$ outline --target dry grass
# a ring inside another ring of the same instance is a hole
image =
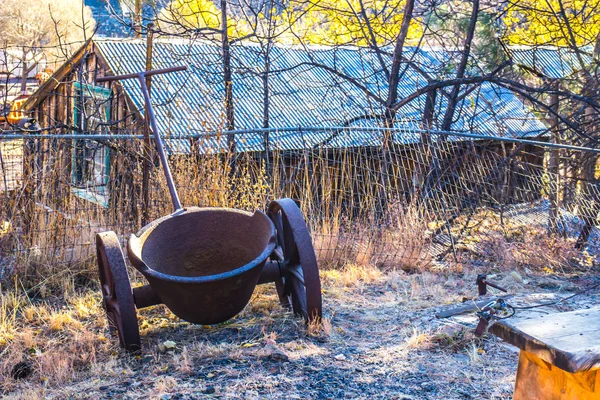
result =
[[[80,392],[93,397],[121,396],[125,391],[134,398],[184,393],[201,397],[211,390],[223,396],[277,398],[283,393],[303,397],[318,396],[304,382],[318,380],[324,382],[318,390],[347,390],[347,373],[352,376],[351,382],[363,382],[366,390],[380,386],[390,390],[390,376],[418,383],[411,393],[418,393],[425,378],[433,380],[438,394],[460,387],[471,390],[463,375],[477,376],[483,367],[492,376],[514,376],[515,360],[499,360],[497,348],[488,355],[491,340],[486,344],[473,337],[470,328],[431,320],[431,308],[445,301],[459,301],[459,289],[464,281],[474,281],[474,273],[447,276],[443,274],[428,272],[410,274],[400,270],[382,271],[379,267],[349,264],[342,268],[321,270],[326,315],[321,322],[307,326],[280,307],[273,285],[258,285],[250,304],[239,315],[226,323],[209,327],[191,325],[176,318],[162,306],[140,310],[138,314],[143,343],[143,353],[131,357],[120,351],[114,337],[109,335],[97,288],[82,289],[71,282],[61,296],[50,294],[45,298],[30,299],[18,283],[2,290],[0,337],[0,391],[9,398],[76,397]],[[14,367],[25,362],[32,372],[24,379],[14,379]],[[502,388],[494,387],[500,393],[510,393],[513,381],[505,379]]]
[[[231,173],[228,157],[175,158],[172,165],[183,205],[222,206],[251,210],[264,209],[270,200],[287,196],[298,200],[311,231],[320,266],[325,302],[354,306],[352,323],[339,319],[333,308],[320,322],[305,326],[280,309],[273,285],[259,286],[249,306],[237,317],[221,326],[192,328],[162,307],[139,311],[140,330],[150,350],[146,355],[153,376],[161,376],[152,382],[152,392],[158,396],[172,392],[178,383],[170,376],[162,376],[167,370],[192,376],[200,364],[224,359],[237,363],[247,363],[249,359],[269,358],[286,351],[292,360],[339,355],[334,348],[314,344],[358,339],[354,324],[374,330],[387,317],[380,308],[414,312],[441,302],[453,301],[433,257],[433,233],[443,227],[448,215],[430,216],[417,204],[397,199],[398,187],[385,187],[386,215],[380,216],[373,206],[381,200],[379,175],[370,173],[377,168],[354,162],[352,153],[341,152],[335,162],[323,155],[290,160],[275,154],[270,170],[246,156],[238,158],[236,175]],[[72,193],[59,162],[62,154],[47,148],[49,167],[35,180],[24,181],[24,188],[35,191],[12,192],[0,215],[0,277],[6,282],[0,288],[0,385],[6,392],[17,391],[26,398],[43,397],[45,388],[60,387],[97,376],[108,379],[135,375],[135,368],[128,364],[143,361],[124,357],[108,333],[96,283],[94,234],[109,228],[124,236],[138,230],[143,223],[139,205],[140,167],[130,159],[115,160],[110,181],[119,182],[119,190],[113,190],[109,209],[83,201]],[[573,241],[551,236],[538,229],[511,223],[500,224],[497,214],[484,210],[469,218],[462,216],[446,229],[455,240],[452,248],[446,246],[444,271],[470,271],[475,261],[481,269],[506,271],[526,269],[549,272],[560,271],[582,255],[572,251]],[[478,343],[463,332],[436,332],[425,326],[404,326],[387,346],[372,352],[374,360],[390,365],[407,354],[436,348],[468,355],[471,365],[485,362]],[[151,176],[152,187],[149,212],[150,220],[171,212],[164,179],[158,169]],[[194,335],[218,337],[220,331],[240,332],[249,330],[255,333],[241,342],[235,340],[207,341]],[[21,362],[32,369],[26,380],[15,379],[14,367]],[[287,328],[299,339],[280,344]],[[394,335],[383,329],[371,334],[387,338]],[[395,330],[400,322],[397,318],[383,327]],[[164,346],[165,340],[175,341],[175,350]],[[139,275],[132,271],[133,281],[139,281]]]
[[[62,298],[49,298],[45,300],[31,300],[24,291],[15,288],[2,293],[0,324],[0,381],[6,391],[19,386],[19,380],[15,379],[15,366],[22,362],[30,371],[27,375],[28,382],[38,382],[43,385],[60,385],[86,375],[95,368],[98,363],[106,364],[115,352],[115,347],[104,335],[104,311],[99,306],[101,297],[94,290],[67,294]]]
[[[457,245],[458,253],[457,263],[467,267],[475,262],[493,265],[493,270],[500,271],[520,270],[527,269],[536,271],[555,272],[563,272],[571,270],[575,266],[586,268],[592,266],[593,260],[574,248],[575,238],[565,238],[559,235],[549,235],[544,228],[508,220],[501,224],[499,215],[489,212],[483,212],[471,219],[469,227],[461,227],[464,232],[462,239]]]
[[[350,263],[361,265],[375,264],[388,269],[423,270],[429,265],[426,226],[416,207],[397,200],[394,187],[385,188],[385,199],[381,200],[380,175],[372,173],[376,165],[362,162],[365,155],[342,151],[335,155],[316,152],[290,159],[286,154],[273,153],[269,169],[250,154],[241,154],[235,159],[236,171],[232,173],[232,160],[225,154],[208,156],[178,155],[172,157],[171,167],[183,205],[233,207],[247,210],[264,209],[271,199],[290,197],[298,200],[313,236],[320,264],[340,266]],[[94,278],[94,236],[98,231],[113,230],[123,237],[135,232],[142,226],[141,191],[141,162],[138,148],[131,148],[111,160],[109,182],[119,185],[110,189],[109,208],[82,199],[69,183],[71,150],[64,141],[36,141],[44,151],[44,159],[37,160],[43,169],[28,172],[20,183],[22,190],[6,192],[8,207],[0,211],[0,254],[5,255],[0,266],[0,281],[10,275],[17,275],[26,288],[44,292],[61,292],[65,276],[77,275],[82,282]],[[165,182],[161,169],[154,169],[150,174],[151,189],[149,193],[148,219],[153,220],[172,211]],[[385,221],[378,217],[372,205],[380,201],[387,204]],[[82,188],[91,193],[93,188]]]
[[[376,265],[385,270],[423,271],[441,266],[460,269],[477,259],[506,268],[525,267],[554,270],[567,266],[580,256],[571,250],[572,242],[556,237],[546,237],[544,232],[506,223],[500,227],[499,216],[484,208],[469,216],[461,216],[446,227],[452,213],[439,211],[441,201],[448,206],[459,204],[464,193],[436,193],[443,197],[438,200],[414,197],[409,199],[403,194],[412,187],[411,179],[399,165],[393,165],[394,174],[382,176],[377,155],[359,150],[315,150],[294,155],[276,152],[272,154],[269,166],[252,154],[239,154],[234,161],[224,152],[211,155],[173,155],[171,164],[182,203],[188,205],[233,207],[249,210],[264,209],[271,199],[289,197],[297,199],[311,231],[320,266],[339,268],[346,265]],[[42,294],[62,292],[66,276],[77,275],[78,284],[95,278],[94,234],[109,229],[124,237],[142,227],[140,146],[124,147],[111,161],[109,182],[118,186],[110,188],[109,209],[80,198],[69,184],[71,149],[65,141],[40,140],[34,143],[44,151],[44,158],[36,161],[45,168],[29,171],[18,181],[22,190],[5,192],[7,207],[0,210],[0,282],[15,274],[26,287]],[[149,204],[145,210],[150,221],[172,211],[165,180],[160,169],[156,168],[150,174]],[[440,235],[452,234],[453,247],[446,244],[442,255],[435,249]],[[464,171],[464,178],[480,184],[486,183],[482,172]],[[237,169],[232,174],[233,161]]]

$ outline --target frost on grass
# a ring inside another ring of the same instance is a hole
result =
[[[385,272],[376,267],[350,264],[340,268],[322,271],[325,318],[320,325],[308,326],[280,307],[273,284],[259,286],[251,302],[240,315],[225,323],[214,326],[197,326],[178,319],[162,306],[141,310],[138,315],[142,336],[143,351],[135,356],[122,352],[108,329],[97,288],[70,290],[59,296],[28,298],[19,287],[3,291],[0,312],[0,376],[2,396],[9,398],[79,398],[127,397],[200,398],[212,395],[235,398],[285,398],[354,397],[389,398],[389,394],[417,398],[501,398],[511,396],[518,354],[491,338],[477,339],[472,333],[476,320],[471,316],[445,320],[434,319],[434,313],[441,305],[461,301],[463,296],[475,295],[475,271],[409,273],[398,270]],[[494,279],[510,286],[515,293],[538,293],[532,299],[551,296],[557,289],[548,282],[558,282],[561,288],[575,287],[573,283],[563,277],[521,272],[518,279],[508,271],[499,271]],[[482,374],[488,377],[484,386],[480,384]]]

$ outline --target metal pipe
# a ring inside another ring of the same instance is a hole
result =
[[[194,139],[207,138],[226,135],[274,132],[309,132],[333,130],[360,131],[370,131],[374,132],[390,130],[394,130],[400,132],[408,132],[418,134],[423,133],[427,133],[438,136],[442,135],[462,137],[477,139],[515,143],[530,144],[536,146],[554,148],[559,148],[578,151],[585,151],[600,154],[600,149],[573,145],[551,143],[533,140],[518,138],[512,138],[475,134],[446,131],[428,131],[421,129],[374,128],[348,127],[337,127],[294,127],[274,128],[242,129],[218,132],[214,131],[202,133],[183,135],[172,135],[169,139]],[[92,140],[97,139],[101,140],[118,139],[143,139],[143,135],[93,135],[71,134],[0,134],[0,139],[22,139],[26,138],[37,139],[88,139]],[[417,142],[406,144],[417,144]]]
[[[264,266],[257,284],[262,284],[274,282],[281,279],[282,275],[281,270],[280,263],[276,261],[267,261]]]
[[[100,77],[96,78],[96,82],[100,83],[102,82],[106,82],[118,80],[134,79],[139,78],[139,75],[148,76],[186,70],[188,68],[185,66],[178,66],[164,69],[159,69],[137,73],[113,76],[108,76]]]
[[[93,140],[108,140],[115,139],[119,140],[130,139],[144,139],[143,135],[110,134],[95,134],[91,135],[83,134],[0,134],[0,140],[7,139],[51,139],[70,139]]]
[[[179,197],[174,184],[170,168],[168,162],[162,139],[157,128],[154,111],[150,101],[150,99],[146,84],[144,73],[139,73],[138,77],[146,103],[146,110],[149,118],[150,124],[154,134],[155,142],[162,165],[173,205],[175,211],[182,209]]]
[[[147,284],[142,286],[133,288],[133,294],[135,306],[139,309],[148,307],[160,304],[162,304],[162,301],[156,292],[152,289],[151,285]]]

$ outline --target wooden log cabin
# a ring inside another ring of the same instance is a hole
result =
[[[280,166],[280,181],[290,196],[311,189],[319,199],[330,198],[332,189],[345,196],[368,196],[381,183],[383,135],[376,120],[365,116],[383,114],[379,106],[374,105],[361,89],[317,67],[302,65],[308,58],[307,50],[290,47],[275,47],[270,56],[270,74],[264,74],[266,60],[258,45],[237,45],[232,48],[236,151],[255,161],[265,161],[265,154],[276,154],[284,160]],[[147,58],[146,39],[96,39],[87,43],[27,100],[24,107],[47,134],[116,135],[142,135],[146,132],[142,94],[135,80],[97,84],[97,77],[132,73],[144,70],[150,63],[153,70],[184,64],[188,71],[154,77],[151,86],[160,133],[165,139],[170,158],[223,154],[228,149],[222,133],[225,124],[224,89],[220,48],[210,43],[172,39],[155,40],[151,58]],[[141,166],[145,157],[141,140],[105,140],[78,140],[36,141],[37,148],[29,150],[38,157],[25,175],[35,175],[35,168],[47,170],[42,157],[52,149],[63,156],[52,169],[63,171],[71,192],[82,199],[107,207],[113,202],[122,203],[129,199],[130,214],[137,219],[148,202],[139,200],[148,187],[143,188]],[[486,83],[464,98],[452,129],[492,136],[530,137],[546,130],[545,126],[531,115],[523,103],[508,91]],[[399,110],[397,126],[388,155],[391,161],[383,173],[388,176],[388,184],[401,198],[414,190],[416,165],[421,164],[429,168],[431,152],[420,143],[425,95]],[[514,147],[491,141],[452,138],[445,141],[435,140],[450,162],[457,165],[455,176],[469,173],[474,182],[489,184],[488,174],[506,173],[506,168],[533,168],[542,165],[543,154],[538,149],[528,148],[510,166],[501,164]],[[385,78],[376,65],[376,58],[367,49],[317,48],[310,49],[310,58],[335,68],[341,65],[345,73],[385,92]],[[400,92],[406,94],[427,83],[417,71],[409,68],[404,74]],[[539,195],[539,182],[514,182],[522,186],[520,194],[507,194],[511,201],[525,201]],[[422,54],[420,67],[434,71],[439,65],[439,50],[409,49]],[[309,170],[316,187],[308,188],[293,176],[301,169]],[[438,97],[433,118],[443,115],[444,102]],[[360,208],[364,203],[359,197],[339,200]],[[457,197],[458,186],[449,182],[447,195]],[[465,160],[469,157],[479,162],[477,172]],[[307,151],[322,161],[306,162]],[[524,171],[510,179],[526,179]],[[342,181],[352,175],[356,178],[349,184]],[[347,130],[335,128],[314,128],[350,126]],[[267,125],[271,130],[260,130]]]

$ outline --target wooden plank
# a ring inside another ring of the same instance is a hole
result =
[[[509,319],[500,321],[491,326],[489,331],[507,342],[544,360],[568,372],[581,372],[600,368],[600,320],[600,306],[592,309],[550,314],[525,320]]]
[[[556,400],[597,400],[600,396],[600,370],[587,371],[583,372],[573,373],[566,372],[526,351],[520,351],[519,360],[513,400],[529,400],[533,399]]]

